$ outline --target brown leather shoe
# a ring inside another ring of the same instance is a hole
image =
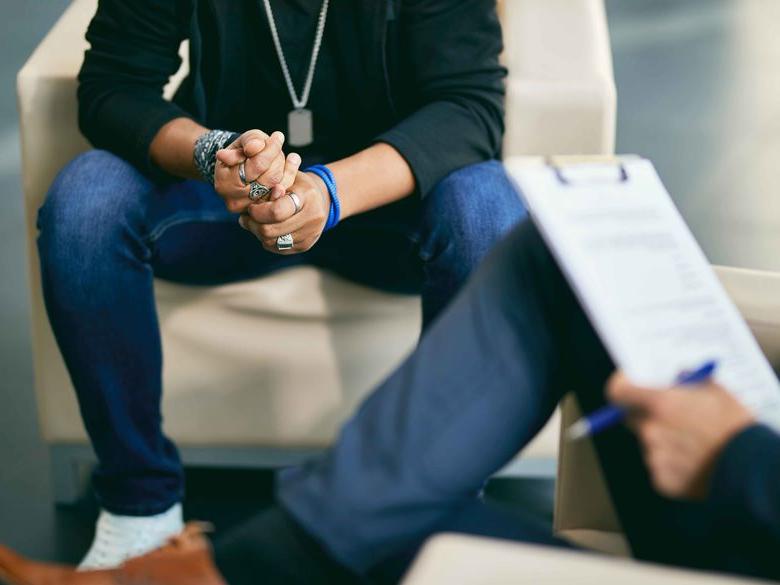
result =
[[[193,524],[186,525],[182,534],[170,540],[166,546],[141,557],[129,561],[117,570],[118,583],[122,585],[227,585],[214,564],[211,546],[203,534],[207,528],[202,524]]]
[[[165,546],[141,557],[128,561],[118,569],[80,572],[71,567],[30,561],[0,545],[0,581],[7,585],[227,585],[213,562],[210,544],[203,535],[204,525],[188,524],[182,534],[174,538]]]
[[[79,573],[72,567],[46,563],[40,563],[26,559],[5,547],[0,546],[0,583],[6,585],[117,585],[111,571],[93,571]]]

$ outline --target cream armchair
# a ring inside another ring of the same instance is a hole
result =
[[[395,366],[417,341],[420,320],[419,299],[373,291],[312,268],[296,268],[254,281],[215,287],[195,287],[156,282],[156,294],[165,354],[165,430],[181,446],[185,462],[192,464],[253,466],[291,463],[327,445],[363,396]],[[510,67],[506,154],[599,154],[613,151],[616,101],[606,24],[602,0],[508,0],[501,9],[507,43],[505,59]],[[24,192],[31,295],[35,386],[42,432],[51,448],[57,501],[69,501],[79,493],[78,470],[93,457],[85,436],[71,385],[51,332],[42,301],[36,246],[35,215],[55,174],[66,162],[89,146],[76,128],[76,77],[86,45],[83,34],[96,7],[96,0],[74,0],[18,74],[18,98],[21,126]],[[557,422],[553,421],[518,465],[533,471],[556,457]],[[271,332],[278,343],[260,347],[254,342]],[[167,96],[184,74],[184,69],[169,84]]]

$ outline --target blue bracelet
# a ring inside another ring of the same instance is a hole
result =
[[[340,220],[340,202],[338,198],[338,192],[335,178],[331,170],[326,165],[317,164],[306,168],[303,172],[310,172],[315,174],[325,183],[330,199],[330,206],[328,218],[323,231],[328,231],[337,225]]]

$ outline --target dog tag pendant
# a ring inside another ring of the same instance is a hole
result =
[[[291,110],[288,116],[288,144],[293,147],[302,147],[309,146],[313,141],[313,119],[311,110],[303,108]]]

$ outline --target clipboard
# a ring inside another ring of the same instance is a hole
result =
[[[506,161],[506,166],[534,222],[616,366],[638,384],[662,388],[672,384],[678,372],[694,368],[707,360],[716,360],[719,365],[715,378],[763,421],[780,430],[780,384],[744,320],[724,290],[650,161],[636,156],[613,157],[559,157],[533,160],[518,158]]]

